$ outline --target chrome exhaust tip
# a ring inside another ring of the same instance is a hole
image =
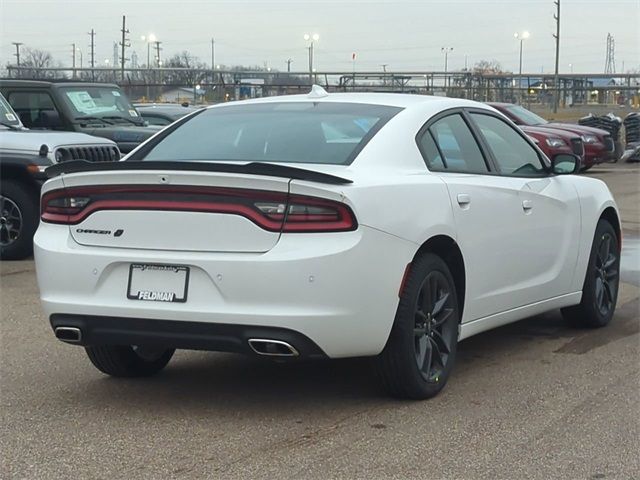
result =
[[[286,342],[278,340],[266,339],[249,339],[248,343],[252,350],[259,355],[265,356],[284,357],[295,357],[299,356],[299,353],[293,346]]]
[[[76,327],[56,327],[54,330],[55,336],[60,340],[69,343],[80,343],[82,339],[82,333],[80,329]]]

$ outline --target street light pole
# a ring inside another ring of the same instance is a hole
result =
[[[155,35],[151,32],[150,34],[141,36],[142,41],[146,42],[147,46],[147,62],[146,64],[148,72],[151,69],[150,60],[150,52],[151,44],[157,40]],[[150,96],[150,87],[149,83],[151,79],[149,75],[147,75],[146,84],[146,99],[149,100]]]
[[[316,33],[311,35],[306,33],[303,38],[310,43],[308,48],[309,52],[309,78],[311,83],[313,83],[314,65],[314,42],[319,41],[319,35]]]
[[[515,33],[513,38],[519,39],[520,44],[519,47],[519,65],[518,88],[518,92],[521,94],[519,95],[522,99],[522,94],[521,90],[522,86],[522,76],[523,54],[523,41],[531,36],[528,31],[525,31],[521,33]]]
[[[441,50],[444,54],[445,57],[444,66],[445,80],[444,78],[445,84],[445,90],[447,87],[449,82],[448,81],[447,70],[448,72],[448,53],[453,51],[453,47],[442,47]]]

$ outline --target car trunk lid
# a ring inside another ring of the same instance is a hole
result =
[[[104,247],[176,251],[235,252],[267,252],[276,245],[282,232],[289,200],[289,183],[292,177],[307,175],[303,169],[276,168],[280,176],[242,173],[242,166],[233,166],[232,171],[218,171],[209,164],[193,165],[189,163],[150,165],[145,162],[119,162],[110,166],[98,165],[88,167],[82,162],[74,162],[47,173],[51,175],[60,173],[65,188],[47,192],[43,197],[43,220],[56,223],[68,223],[73,240],[81,245]],[[318,172],[308,171],[309,178],[323,178],[327,181],[349,181]],[[257,169],[268,170],[267,164]],[[316,207],[320,213],[324,207],[320,205]]]

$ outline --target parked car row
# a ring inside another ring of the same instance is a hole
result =
[[[40,189],[46,178],[44,171],[47,167],[60,162],[79,159],[87,159],[95,161],[115,161],[121,158],[117,144],[111,140],[74,132],[29,130],[24,127],[19,117],[0,93],[0,259],[22,259],[32,253],[32,239],[39,221],[39,205]]]
[[[572,134],[571,143],[578,150],[577,138],[581,140],[584,146],[584,153],[582,160],[583,170],[587,170],[593,166],[600,163],[617,160],[615,145],[612,137],[607,131],[592,127],[568,123],[550,122],[521,106],[512,104],[492,102],[488,104],[502,113],[527,133],[534,128],[538,131],[549,132],[549,138],[555,138],[562,139],[560,131]],[[554,140],[552,142],[559,143]],[[543,146],[539,146],[544,150]]]

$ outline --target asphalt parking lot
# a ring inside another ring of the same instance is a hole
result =
[[[156,377],[142,380],[116,380],[103,376],[91,366],[82,349],[57,342],[39,307],[33,260],[1,264],[1,361],[0,370],[2,478],[288,478],[629,479],[640,478],[640,243],[640,169],[638,164],[610,164],[594,168],[590,175],[606,180],[620,204],[625,232],[624,270],[616,317],[606,330],[578,330],[567,327],[557,312],[535,317],[466,340],[460,344],[458,363],[448,387],[435,399],[423,402],[395,401],[383,395],[366,359],[300,364],[278,364],[234,355],[199,352],[178,352],[166,370]]]

